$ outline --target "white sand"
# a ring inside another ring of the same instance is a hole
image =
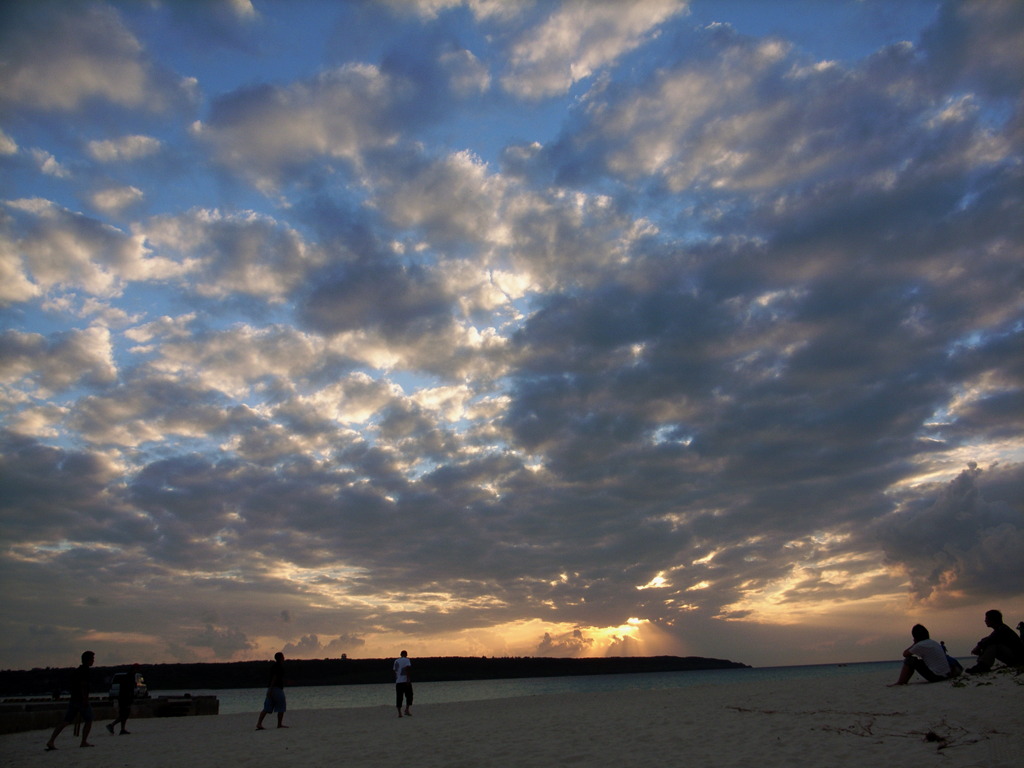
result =
[[[1024,678],[994,673],[959,689],[947,683],[884,687],[898,675],[898,663],[889,674],[853,673],[841,678],[778,682],[744,682],[669,690],[568,694],[434,705],[429,702],[430,684],[419,684],[412,718],[398,719],[391,705],[359,709],[288,711],[285,730],[276,730],[274,716],[267,717],[268,731],[254,731],[257,714],[131,720],[131,736],[111,736],[99,722],[90,736],[95,748],[80,749],[70,727],[58,738],[57,752],[44,752],[47,730],[0,736],[0,766],[125,766],[211,768],[226,766],[376,767],[465,768],[581,765],[591,767],[634,765],[724,767],[820,766],[829,768],[879,766],[965,768],[1006,768],[1022,765],[1024,743]],[[945,741],[925,740],[928,732]]]

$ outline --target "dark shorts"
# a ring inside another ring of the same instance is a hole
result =
[[[81,716],[82,721],[88,723],[93,721],[93,711],[90,703],[81,704],[74,702],[70,702],[66,711],[64,718],[65,723],[73,723],[77,717]]]
[[[268,695],[265,699],[263,710],[264,713],[284,713],[286,710],[286,699],[284,689],[280,688],[271,688]]]
[[[952,672],[945,675],[939,675],[933,672],[921,658],[916,656],[910,656],[907,660],[912,669],[922,676],[929,682],[940,682],[950,678]]]
[[[410,706],[413,701],[413,688],[411,682],[405,682],[403,683],[396,683],[396,706],[401,707],[403,699],[405,700],[406,706]]]

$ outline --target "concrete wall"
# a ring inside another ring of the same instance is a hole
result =
[[[56,701],[39,699],[26,699],[0,702],[0,734],[34,730],[51,730],[62,720],[67,707],[67,700]],[[133,702],[131,718],[209,715],[219,714],[219,701],[216,696],[176,697],[159,696],[154,698],[140,699]],[[91,702],[94,716],[94,729],[114,720],[117,707],[108,699],[92,698]]]

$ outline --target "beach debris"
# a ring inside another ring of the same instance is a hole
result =
[[[876,735],[873,730],[875,723],[873,719],[866,722],[857,722],[849,726],[834,726],[826,725],[821,728],[822,731],[841,733],[848,733],[856,736],[865,737],[872,737]]]
[[[918,738],[927,743],[936,745],[938,751],[974,744],[987,740],[990,736],[973,734],[962,726],[943,720],[924,731],[905,731],[894,729],[894,724],[885,725],[885,718],[906,717],[907,712],[856,712],[826,709],[807,711],[791,711],[756,709],[733,705],[725,707],[740,713],[774,715],[778,714],[793,715],[837,715],[856,718],[853,722],[846,724],[822,724],[813,729],[840,734],[848,734],[865,738],[885,739],[890,737],[899,738]]]
[[[728,705],[724,708],[744,713],[799,715],[836,715],[870,717],[874,718],[881,717],[898,717],[905,716],[906,712],[895,711],[885,712],[870,712],[827,709],[815,710],[768,710],[747,708],[735,705]]]
[[[908,735],[921,737],[924,742],[937,744],[937,750],[941,750],[978,743],[986,738],[972,735],[967,729],[959,725],[949,723],[945,718],[941,722],[924,732],[913,731]]]

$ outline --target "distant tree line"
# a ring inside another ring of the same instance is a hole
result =
[[[749,665],[725,660],[697,657],[656,656],[650,657],[575,658],[526,657],[414,657],[414,680],[419,683],[448,681],[681,671],[744,668]],[[271,663],[267,660],[217,663],[140,664],[136,671],[141,673],[152,692],[265,687]],[[288,659],[286,665],[288,686],[371,684],[393,682],[392,659],[352,659],[344,657],[329,659]],[[72,667],[0,671],[0,696],[47,695],[66,690]],[[130,670],[130,665],[119,667],[97,667],[93,668],[92,689],[94,693],[104,693],[114,672]]]

